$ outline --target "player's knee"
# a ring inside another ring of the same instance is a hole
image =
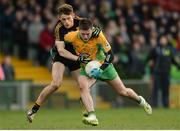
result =
[[[82,85],[80,82],[79,87],[79,88],[81,92],[85,91],[89,91],[89,90],[88,86],[82,83]]]
[[[51,87],[55,90],[57,90],[61,85],[61,81],[52,81],[51,83]]]
[[[84,91],[89,91],[89,88],[81,86],[79,86],[81,92]]]

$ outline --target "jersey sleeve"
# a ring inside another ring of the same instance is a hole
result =
[[[99,36],[101,42],[99,43],[101,43],[103,48],[105,52],[107,52],[111,50],[111,47],[109,43],[102,32],[101,32]]]
[[[63,24],[59,23],[55,26],[54,31],[54,36],[55,40],[62,41],[60,35],[60,28],[63,26],[61,25]]]

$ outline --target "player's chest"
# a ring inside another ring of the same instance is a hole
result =
[[[87,42],[83,42],[79,40],[78,40],[72,44],[74,45],[74,46],[77,51],[81,51],[90,52],[98,50],[97,49],[97,42],[93,41],[90,41],[86,43]]]

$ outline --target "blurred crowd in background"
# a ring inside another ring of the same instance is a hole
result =
[[[67,3],[72,5],[77,15],[81,17],[87,17],[92,19],[95,25],[101,27],[109,42],[112,46],[115,57],[114,60],[116,67],[122,78],[141,78],[145,72],[145,66],[144,62],[150,49],[157,46],[159,42],[159,36],[164,35],[168,40],[168,44],[174,48],[174,53],[180,53],[180,13],[176,11],[168,10],[163,9],[161,6],[149,3],[148,0],[133,0],[129,2],[125,0],[58,0],[0,0],[0,41],[1,43],[0,50],[3,54],[16,56],[21,59],[27,59],[32,60],[35,66],[43,65],[47,66],[50,62],[49,51],[54,43],[53,32],[53,28],[57,21],[56,6],[60,4]]]

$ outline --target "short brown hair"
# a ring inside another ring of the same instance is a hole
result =
[[[71,5],[67,4],[64,4],[57,7],[57,13],[60,15],[64,14],[69,15],[72,13],[73,13],[73,7]]]
[[[91,20],[87,18],[82,18],[84,19],[80,20],[79,25],[79,29],[86,30],[91,29],[93,26],[93,24]]]

